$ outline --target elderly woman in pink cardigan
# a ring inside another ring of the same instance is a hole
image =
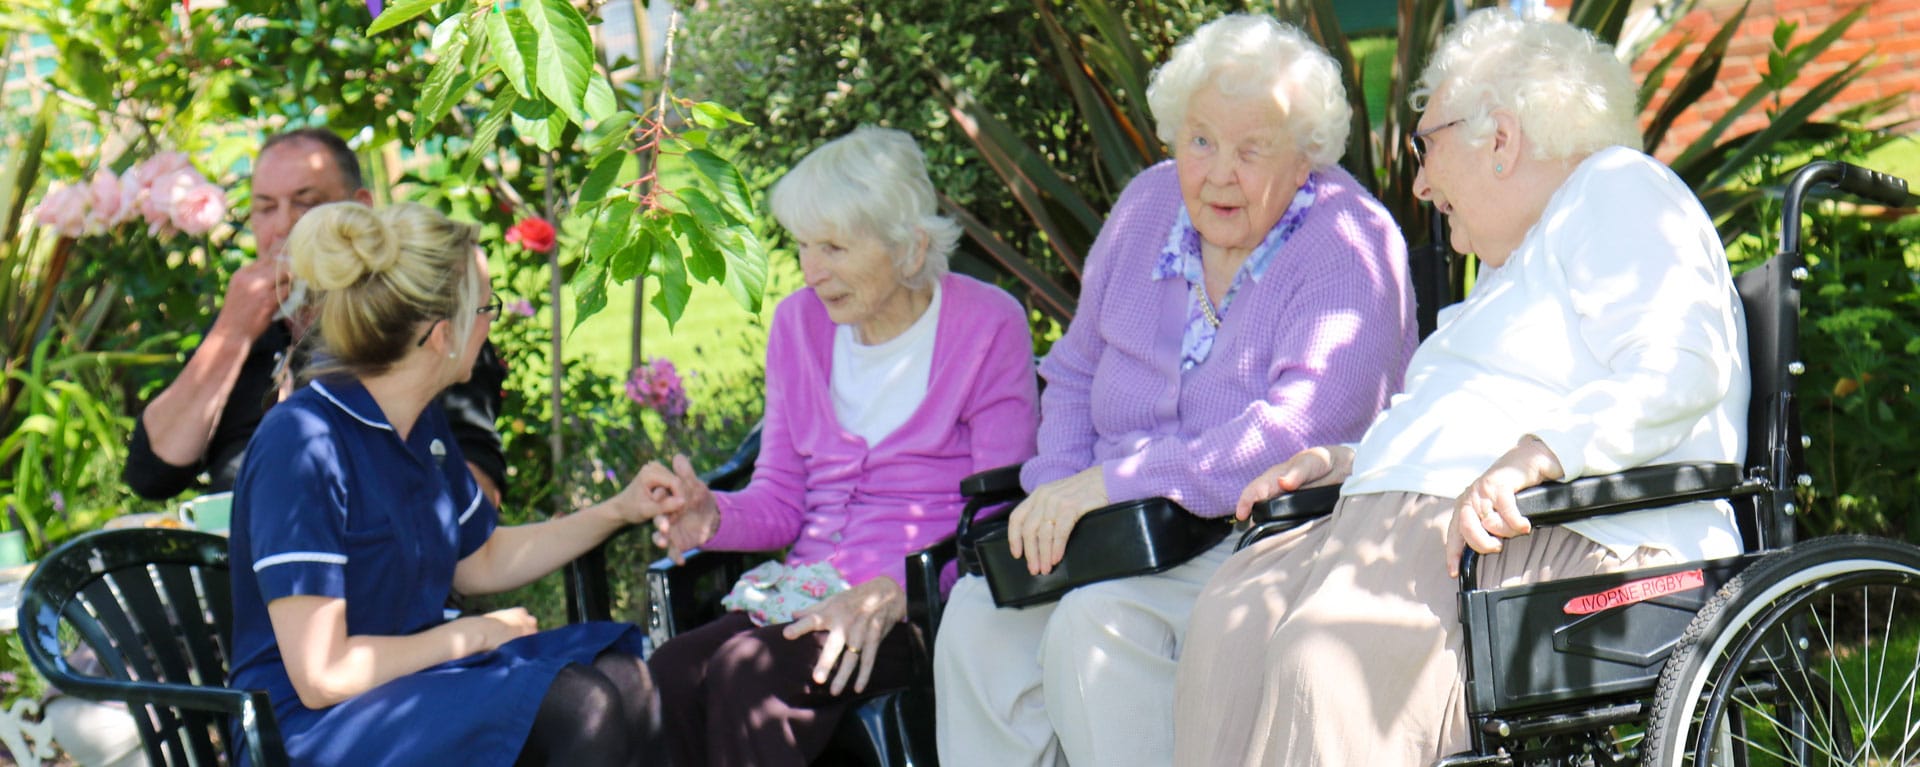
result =
[[[681,455],[672,470],[651,463],[641,480],[666,493],[658,535],[676,558],[689,548],[754,551],[788,548],[786,559],[749,572],[726,599],[727,616],[668,641],[651,656],[674,765],[805,765],[824,749],[853,692],[902,686],[910,680],[913,630],[905,623],[904,558],[954,532],[963,503],[958,484],[971,473],[1025,460],[1034,454],[1038,396],[1028,326],[1019,303],[995,287],[946,270],[959,233],[955,223],[936,215],[934,191],[913,138],[897,130],[861,128],[812,152],[772,189],[772,210],[797,243],[806,287],[779,303],[768,342],[766,402],[761,450],[750,485],[737,492],[711,493]]]
[[[1230,16],[1202,26],[1155,75],[1146,97],[1173,158],[1133,178],[1111,212],[1087,259],[1078,313],[1040,367],[1046,382],[1038,457],[1024,465],[1021,479],[1032,495],[1010,513],[1008,538],[1036,573],[1052,569],[1081,514],[1106,504],[1163,495],[1200,517],[1223,517],[1232,512],[1242,487],[1269,464],[1312,444],[1356,439],[1396,389],[1418,334],[1406,275],[1404,240],[1384,208],[1336,164],[1345,146],[1350,115],[1336,63],[1301,33],[1266,16]],[[1081,586],[1047,607],[995,608],[981,577],[968,576],[955,586],[942,620],[935,660],[938,747],[942,764],[1013,767],[1064,762],[1103,767],[1172,764],[1173,687],[1188,618],[1201,586],[1230,553],[1232,537],[1214,549],[1164,572]]]

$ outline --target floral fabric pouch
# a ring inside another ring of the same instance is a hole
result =
[[[792,621],[796,613],[848,589],[850,585],[831,563],[822,562],[790,567],[779,561],[768,561],[745,573],[722,600],[722,604],[727,610],[745,612],[757,627]]]

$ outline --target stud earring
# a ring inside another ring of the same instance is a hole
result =
[[[1503,164],[1498,164],[1498,162],[1495,166],[1496,173],[1504,172],[1504,168]]]

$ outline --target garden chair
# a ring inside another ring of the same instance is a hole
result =
[[[212,765],[226,762],[232,744],[244,748],[252,765],[282,767],[288,763],[267,693],[224,687],[228,669],[232,621],[226,539],[209,533],[161,528],[137,528],[94,532],[75,539],[46,556],[26,582],[19,614],[19,631],[30,662],[46,680],[66,694],[86,699],[124,702],[132,713],[150,765]],[[69,654],[82,645],[94,651],[106,676],[82,673],[69,662]]]
[[[1752,381],[1748,452],[1742,464],[1699,463],[1658,465],[1528,489],[1516,499],[1534,525],[1560,524],[1599,515],[1718,498],[1734,504],[1748,554],[1643,571],[1551,581],[1510,588],[1479,588],[1473,553],[1463,563],[1460,590],[1467,662],[1467,704],[1473,748],[1440,761],[1445,767],[1531,765],[1920,765],[1920,652],[1909,645],[1920,637],[1920,546],[1861,536],[1833,536],[1796,543],[1794,524],[1803,442],[1795,412],[1795,381],[1806,368],[1798,358],[1799,284],[1807,275],[1800,249],[1801,203],[1817,185],[1832,184],[1844,192],[1893,205],[1907,204],[1906,183],[1840,163],[1816,162],[1797,172],[1785,193],[1780,253],[1735,278],[1748,326]],[[1276,499],[1260,507],[1242,546],[1327,514],[1338,488],[1318,488]]]

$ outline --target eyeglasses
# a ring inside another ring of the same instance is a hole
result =
[[[1461,118],[1436,126],[1413,132],[1407,138],[1407,145],[1417,167],[1424,167],[1426,150],[1423,142],[1428,137],[1445,129],[1459,125],[1465,122],[1465,118]]]
[[[498,292],[492,294],[486,304],[476,309],[475,314],[479,316],[498,318],[504,310],[504,300]],[[437,320],[429,325],[428,329],[416,343],[416,347],[423,346],[430,337],[433,329],[441,320]]]

